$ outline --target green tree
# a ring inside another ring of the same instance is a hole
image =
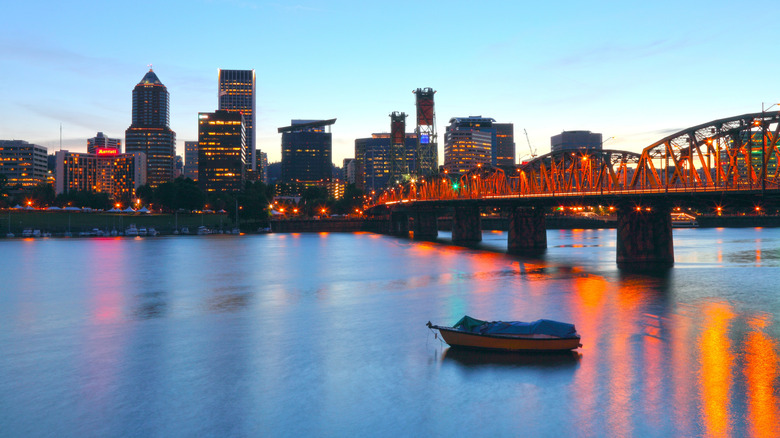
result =
[[[56,196],[53,188],[50,184],[46,183],[39,183],[30,190],[30,199],[32,199],[37,206],[42,207],[51,205],[54,203]]]

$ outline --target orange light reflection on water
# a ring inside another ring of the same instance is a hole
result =
[[[592,436],[595,432],[591,419],[600,413],[601,407],[595,390],[597,386],[600,357],[598,340],[602,327],[601,323],[604,317],[606,297],[614,289],[602,277],[594,276],[584,276],[575,278],[574,285],[574,293],[572,297],[572,320],[576,322],[576,329],[581,336],[583,346],[581,350],[584,357],[590,357],[592,362],[584,362],[582,367],[575,376],[575,383],[577,387],[577,393],[580,398],[580,410],[583,414],[580,422],[582,429],[583,436]]]
[[[775,383],[778,378],[778,366],[779,362],[777,342],[773,340],[761,330],[768,325],[767,319],[759,319],[751,322],[752,330],[747,336],[745,348],[745,366],[744,371],[747,389],[747,407],[750,429],[750,435],[756,437],[778,437],[779,418],[778,413],[778,398],[775,394]]]
[[[699,385],[700,389],[702,416],[707,436],[730,436],[729,414],[730,408],[729,403],[730,385],[732,380],[731,371],[734,361],[730,340],[728,334],[730,324],[735,315],[728,303],[708,303],[704,308],[704,330],[700,337],[699,350],[701,364]]]

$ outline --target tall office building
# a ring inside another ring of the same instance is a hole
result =
[[[445,138],[445,148],[444,167],[445,171],[451,174],[463,173],[481,165],[493,165],[493,147],[496,131],[493,127],[494,119],[477,116],[471,117],[458,117],[450,119],[450,124],[446,127]]]
[[[18,185],[24,188],[31,188],[38,184],[47,182],[48,163],[47,150],[45,147],[33,144],[20,140],[0,140],[0,174],[4,174],[7,178],[7,184],[12,187]]]
[[[102,132],[98,132],[96,136],[87,140],[87,153],[92,154],[99,154],[101,150],[102,153],[112,155],[114,149],[117,153],[121,153],[121,146],[122,140],[113,138],[106,137]]]
[[[155,73],[150,69],[133,90],[132,117],[132,124],[126,131],[125,144],[127,153],[133,153],[140,152],[145,154],[147,161],[147,180],[150,186],[156,187],[173,179],[176,135],[169,127],[169,94],[166,87],[162,84]]]
[[[278,132],[282,134],[282,147],[281,178],[282,182],[291,183],[300,183],[304,185],[315,185],[330,181],[332,177],[332,135],[330,131],[330,125],[334,124],[337,119],[327,120],[292,120],[290,126],[278,128]]]
[[[220,69],[218,74],[219,78],[218,93],[218,110],[237,111],[243,113],[246,135],[246,145],[248,152],[248,162],[253,172],[257,174],[257,158],[255,127],[256,117],[255,70],[230,70]]]
[[[184,167],[184,177],[189,178],[195,181],[199,180],[198,179],[198,141],[185,141],[185,154],[184,158],[185,162]]]
[[[602,150],[602,133],[593,133],[590,131],[578,130],[580,131],[564,131],[560,134],[551,137],[551,151],[555,152],[563,150]]]
[[[513,124],[509,123],[493,123],[493,127],[496,132],[496,137],[492,149],[492,156],[495,157],[494,165],[506,169],[515,167],[515,160],[516,148],[514,140],[514,133]]]
[[[370,138],[355,139],[355,185],[362,190],[376,190],[395,183],[390,180],[391,166],[391,133],[374,133]],[[416,133],[406,133],[404,147],[406,161],[414,166],[417,155],[418,142]]]
[[[198,119],[198,174],[200,187],[206,192],[237,192],[243,189],[246,178],[248,154],[242,113],[218,110],[213,113],[199,113]]]

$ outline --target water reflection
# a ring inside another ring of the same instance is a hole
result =
[[[470,368],[477,368],[490,365],[510,367],[534,367],[565,370],[576,369],[581,357],[580,353],[572,351],[563,352],[535,353],[493,352],[454,348],[448,348],[442,355],[443,362],[452,362]]]
[[[505,255],[505,234],[488,233],[487,251],[366,234],[317,233],[216,238],[0,241],[0,353],[0,381],[0,422],[5,436],[36,436],[63,429],[80,436],[220,435],[317,436],[393,435],[401,423],[408,435],[587,436],[775,436],[780,419],[780,364],[777,322],[780,317],[776,286],[780,279],[779,230],[702,230],[675,234],[675,251],[680,261],[672,270],[648,274],[628,273],[615,268],[613,231],[550,231],[551,251],[538,258]],[[486,319],[518,320],[555,319],[574,323],[583,338],[579,353],[557,356],[520,355],[448,349],[433,341],[423,322],[452,324],[465,314]],[[467,397],[480,403],[452,403]]]

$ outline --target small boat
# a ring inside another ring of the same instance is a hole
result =
[[[139,231],[138,230],[134,224],[131,224],[125,231],[125,235],[128,236],[134,237],[139,235]]]
[[[182,227],[181,232],[181,234],[189,234],[190,232],[189,233],[189,228],[187,227]]]
[[[581,347],[580,338],[573,324],[543,319],[532,322],[506,321],[496,321],[490,322],[476,319],[465,315],[456,324],[451,327],[432,325],[430,321],[426,324],[429,328],[438,330],[444,341],[452,347],[478,349],[520,352],[547,352],[573,350]]]
[[[33,237],[33,233],[32,229],[27,228],[25,229],[24,229],[22,233],[22,237],[29,238],[29,237]]]
[[[197,230],[197,235],[207,235],[212,233],[212,231],[206,227],[204,226],[199,226]]]
[[[148,234],[147,229],[144,227],[138,229],[138,235],[141,236],[147,236]]]
[[[160,233],[153,227],[149,227],[148,231],[148,235],[154,237],[158,235]]]

